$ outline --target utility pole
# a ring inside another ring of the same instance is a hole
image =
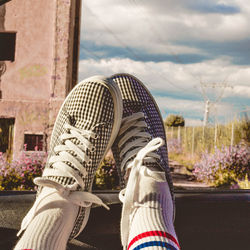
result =
[[[204,127],[207,126],[209,118],[210,111],[212,106],[214,106],[221,100],[225,90],[225,88],[229,87],[234,88],[231,86],[228,85],[230,84],[223,82],[225,83],[203,83],[201,80],[200,82],[201,90],[205,104],[204,115],[203,125]],[[216,100],[211,101],[211,98],[209,98],[208,93],[208,89],[221,89],[221,91],[216,91],[217,95],[217,97],[213,98]]]
[[[205,105],[204,116],[203,125],[204,127],[207,126],[209,114],[209,110],[210,106],[209,108],[210,102],[209,100],[206,100]]]

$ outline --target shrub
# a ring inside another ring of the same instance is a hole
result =
[[[47,153],[39,151],[35,151],[28,154],[25,151],[20,154],[18,158],[13,160],[12,162],[8,162],[4,157],[3,153],[0,152],[0,190],[34,190],[35,186],[32,180],[36,177],[41,176],[43,170],[46,162],[47,157]]]
[[[240,180],[237,180],[237,185],[238,183],[239,188],[244,189],[250,189],[250,183],[249,176],[246,174],[245,178]]]
[[[5,190],[35,190],[36,188],[32,180],[37,177],[42,175],[42,172],[45,166],[47,157],[47,153],[40,151],[36,151],[29,153],[23,151],[18,158],[13,160],[12,162],[8,162],[6,158],[2,152],[0,152],[0,191]],[[111,157],[106,157],[98,169],[96,173],[94,185],[93,189],[119,189],[119,179],[117,171],[116,171],[114,159]]]
[[[250,119],[248,118],[246,118],[242,120],[240,124],[241,135],[242,139],[246,144],[250,145]]]
[[[165,126],[170,127],[177,127],[181,126],[181,127],[185,126],[185,121],[183,117],[184,116],[171,114],[169,115],[168,115],[164,123],[165,123]]]
[[[246,174],[245,178],[243,179],[239,179],[236,181],[238,182],[230,186],[232,187],[229,188],[234,189],[250,189],[250,180],[248,175]]]
[[[203,154],[200,162],[194,165],[194,174],[198,180],[205,181],[214,185],[215,186],[229,186],[235,184],[238,180],[243,179],[247,174],[249,177],[250,169],[250,148],[246,146],[241,146],[237,145],[232,147],[224,147],[220,150],[216,147],[214,154],[209,154],[205,153]]]
[[[113,158],[111,157],[106,157],[99,168],[97,170],[93,187],[93,189],[103,189],[101,190],[108,189],[118,189],[119,187],[119,179],[117,171],[115,166],[115,162]]]

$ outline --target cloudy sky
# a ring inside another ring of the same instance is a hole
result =
[[[243,110],[249,110],[250,106],[250,5],[244,0],[142,0],[84,0],[82,8],[81,38],[79,70],[79,80],[94,75],[104,75],[109,76],[115,73],[123,72],[132,74],[139,78],[150,90],[157,102],[164,118],[169,114],[179,114],[183,115],[188,125],[198,125],[202,123],[204,111],[204,100],[210,100],[210,121],[227,122],[241,115]]]

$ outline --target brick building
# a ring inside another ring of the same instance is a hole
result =
[[[48,151],[49,139],[57,112],[66,95],[77,81],[79,42],[79,32],[81,0],[0,0],[0,151],[16,156],[23,150],[25,143],[28,150],[34,150],[35,145],[40,150]]]

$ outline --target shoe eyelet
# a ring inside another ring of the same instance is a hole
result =
[[[66,122],[63,126],[63,127],[68,133],[70,130],[70,128],[68,126],[70,125],[67,123]]]
[[[63,139],[62,136],[63,135],[59,136],[59,140],[64,146],[65,144],[66,139]]]
[[[89,161],[88,160],[87,165],[91,165],[92,164],[92,160],[90,158]]]
[[[94,139],[98,139],[99,137],[99,135],[97,134],[95,134]]]
[[[93,146],[90,150],[90,152],[95,152],[96,148]]]

